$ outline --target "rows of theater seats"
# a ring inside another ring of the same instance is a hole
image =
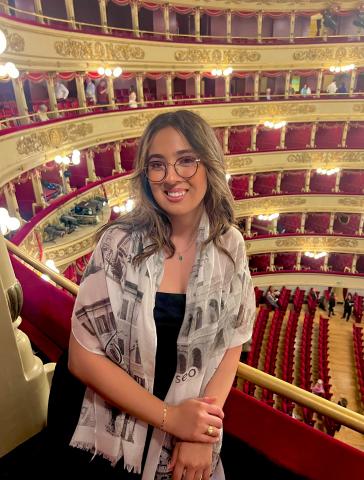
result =
[[[354,352],[356,373],[358,382],[360,401],[364,407],[364,359],[363,336],[363,331],[362,327],[354,326],[353,327],[353,336]]]

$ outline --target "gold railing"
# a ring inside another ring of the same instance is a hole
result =
[[[254,383],[254,384],[287,398],[302,406],[309,408],[333,419],[339,423],[348,427],[360,433],[364,434],[364,416],[360,414],[345,408],[302,389],[240,362],[237,371],[238,385],[244,380]],[[79,287],[69,280],[54,272],[38,261],[32,258],[21,249],[5,239],[8,249],[23,261],[39,271],[47,275],[57,284],[68,291],[76,297]]]
[[[224,34],[226,35],[203,35],[201,34],[197,37],[195,33],[185,34],[176,33],[168,31],[152,31],[148,30],[124,28],[84,22],[76,20],[64,19],[50,16],[17,8],[0,1],[0,7],[4,12],[9,11],[16,18],[21,21],[22,19],[16,16],[16,13],[34,17],[39,24],[46,24],[51,25],[51,21],[62,23],[67,28],[74,30],[82,30],[82,27],[95,29],[99,29],[101,34],[117,32],[133,34],[133,36],[142,38],[145,35],[155,37],[151,40],[158,40],[158,36],[164,37],[165,41],[173,41],[173,37],[195,42],[197,38],[203,43],[204,40],[215,40],[219,43],[239,43],[240,40],[252,41],[261,44],[265,42],[277,41],[284,43],[293,43],[296,41],[311,39],[319,40],[321,42],[325,42],[329,39],[339,40],[344,39],[351,41],[355,38],[360,42],[362,34],[360,32],[356,34],[329,34],[323,33],[317,36],[296,36],[294,33],[286,36],[266,37],[259,35],[246,37]],[[88,32],[86,28],[82,33],[95,33],[93,32]]]

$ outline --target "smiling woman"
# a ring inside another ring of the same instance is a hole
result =
[[[223,479],[224,475],[219,455],[222,437],[222,409],[234,378],[242,346],[250,338],[255,314],[255,298],[246,258],[243,238],[233,224],[232,198],[226,181],[222,151],[213,131],[201,118],[189,111],[161,114],[151,122],[140,141],[133,181],[136,208],[106,228],[85,273],[73,314],[69,356],[69,371],[88,387],[73,411],[76,420],[68,429],[68,438],[58,432],[56,418],[63,418],[61,429],[70,424],[64,412],[62,398],[57,399],[57,371],[53,381],[48,426],[54,442],[63,439],[61,464],[67,471],[72,463],[74,473],[99,473],[105,478],[194,480]],[[89,462],[94,453],[97,461]]]

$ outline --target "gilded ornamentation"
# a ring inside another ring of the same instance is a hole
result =
[[[353,106],[353,111],[356,112],[360,113],[364,113],[364,105],[362,104],[357,104]]]
[[[316,164],[320,166],[325,165],[331,165],[349,163],[357,163],[364,164],[364,151],[333,151],[321,152],[315,151],[317,152],[301,152],[288,155],[287,160],[288,163],[308,164],[309,165]]]
[[[254,212],[253,215],[257,212],[262,213],[272,213],[278,211],[287,207],[298,207],[306,204],[306,199],[302,197],[290,197],[279,196],[275,197],[263,198],[250,199],[246,199],[235,202],[239,215],[249,214],[250,212]]]
[[[305,114],[312,113],[316,111],[316,106],[311,104],[307,105],[287,104],[266,104],[262,105],[250,105],[237,108],[232,110],[232,116],[239,117],[267,117],[271,118],[275,116],[296,115],[300,115]]]
[[[65,259],[76,256],[81,256],[92,250],[96,242],[96,231],[87,238],[64,247],[60,245],[58,249],[53,249],[51,250],[45,249],[47,259],[50,259],[57,263],[64,263]]]
[[[338,201],[339,204],[348,207],[364,207],[364,198],[362,197],[347,197],[343,198],[340,198]]]
[[[253,159],[251,157],[247,156],[235,156],[233,157],[226,157],[225,160],[225,165],[227,170],[232,170],[241,169],[245,167],[249,166],[253,163]]]
[[[25,43],[24,38],[17,33],[15,32],[10,32],[6,29],[2,29],[6,37],[7,41],[7,46],[6,51],[17,52],[23,52],[25,47]]]
[[[93,127],[91,123],[76,123],[74,124],[70,124],[66,126],[52,127],[52,128],[22,136],[17,143],[17,150],[20,155],[28,155],[44,151],[49,148],[57,148],[68,142],[73,142],[92,133],[93,131]]]
[[[144,113],[138,113],[123,119],[123,126],[129,128],[143,128],[155,117],[160,113],[158,112],[152,112],[146,113],[142,112]]]
[[[277,239],[275,242],[276,247],[285,249],[283,248],[302,250],[319,249],[324,251],[327,250],[336,250],[339,248],[350,249],[354,249],[358,247],[358,240],[349,238],[335,237],[313,236],[315,237],[292,237],[284,239]]]
[[[235,49],[225,49],[189,48],[177,50],[175,53],[175,60],[180,62],[218,64],[224,63],[231,65],[249,62],[255,62],[260,60],[261,56],[259,53],[253,50]]]
[[[54,47],[57,54],[63,57],[84,60],[122,61],[137,60],[142,60],[145,56],[145,51],[141,48],[128,45],[122,45],[117,43],[96,41],[76,40],[71,40],[69,39],[64,41],[57,41],[54,43]]]
[[[338,47],[330,46],[331,47],[315,48],[311,48],[303,50],[298,51],[293,53],[293,59],[297,61],[305,61],[310,62],[317,61],[321,62],[326,61],[335,61],[339,62],[344,61],[351,61],[360,60],[364,59],[364,47],[360,46],[356,46],[350,47],[342,46]]]

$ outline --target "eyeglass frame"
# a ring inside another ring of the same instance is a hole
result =
[[[195,160],[196,162],[196,169],[193,175],[186,177],[180,175],[177,170],[176,167],[177,162],[182,159],[178,159],[173,163],[163,161],[166,167],[165,168],[165,173],[162,179],[157,181],[154,181],[150,179],[147,172],[148,170],[148,166],[149,160],[148,162],[144,167],[143,169],[146,176],[149,181],[153,183],[161,183],[164,181],[168,174],[168,166],[173,166],[176,173],[179,177],[184,179],[187,180],[191,178],[196,175],[201,160],[198,156]]]

